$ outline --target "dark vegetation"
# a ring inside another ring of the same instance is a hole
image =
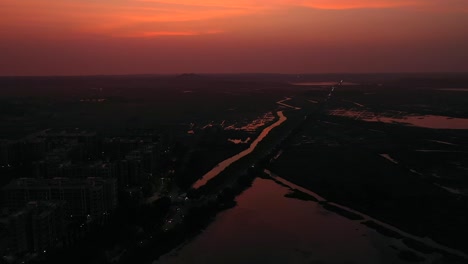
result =
[[[328,203],[322,205],[324,208],[330,211],[332,211],[336,213],[352,220],[362,220],[363,218],[363,217],[359,215],[349,211],[333,205]]]
[[[246,189],[251,186],[253,181],[259,172],[254,170],[249,170],[249,172],[239,176],[235,183],[230,186],[220,190],[215,199],[199,200],[196,206],[191,207],[184,220],[184,221],[169,231],[156,233],[153,239],[143,246],[135,249],[125,255],[125,259],[120,263],[149,263],[157,259],[162,255],[167,253],[184,242],[194,237],[204,230],[215,218],[217,214],[224,210],[234,207],[236,205],[235,198]]]
[[[367,122],[354,118],[328,115],[328,110],[339,109],[363,110],[390,116],[410,114],[430,114],[464,118],[468,117],[468,96],[463,96],[467,92],[434,90],[439,88],[464,87],[462,82],[451,81],[442,85],[432,83],[430,79],[419,80],[417,88],[396,79],[381,86],[375,85],[340,87],[329,102],[321,110],[319,114],[299,128],[297,133],[281,145],[283,153],[277,161],[271,165],[271,170],[285,179],[311,190],[331,201],[350,207],[396,226],[410,233],[422,236],[428,236],[441,243],[467,252],[465,240],[468,234],[464,223],[468,222],[468,198],[466,193],[461,195],[449,192],[439,186],[446,186],[464,191],[468,185],[468,179],[466,171],[468,164],[467,146],[468,136],[467,130],[433,129],[375,122]],[[325,94],[323,89],[310,89],[304,93],[306,98],[318,99]],[[395,164],[379,155],[388,154],[399,163]],[[441,150],[440,152],[424,152],[420,149]],[[447,141],[453,145],[443,144],[434,141]],[[349,102],[357,102],[360,106]]]
[[[285,194],[284,196],[288,198],[293,198],[302,200],[307,201],[313,201],[318,202],[318,200],[314,197],[310,195],[295,189],[294,189],[289,193]]]
[[[422,257],[411,251],[404,250],[399,253],[399,257],[403,260],[411,262],[421,262],[425,260],[426,259]]]
[[[371,123],[349,118],[327,115],[329,109],[362,109],[351,102],[362,104],[366,110],[385,115],[424,114],[468,118],[468,93],[436,90],[440,88],[466,88],[468,76],[460,74],[408,75],[391,74],[383,75],[305,75],[300,77],[287,75],[237,75],[197,76],[191,74],[180,76],[106,76],[84,77],[0,77],[0,139],[17,139],[46,128],[79,128],[97,131],[105,135],[119,135],[131,129],[155,129],[166,135],[177,144],[171,164],[175,164],[174,182],[194,200],[204,196],[212,196],[190,209],[184,222],[167,232],[159,229],[172,203],[171,199],[163,198],[150,205],[123,203],[104,226],[87,226],[91,234],[77,244],[58,252],[52,252],[44,263],[83,263],[100,263],[107,261],[106,252],[114,250],[122,253],[121,263],[148,263],[199,233],[213,220],[217,213],[235,205],[235,197],[248,187],[256,176],[262,177],[262,169],[268,167],[283,178],[314,191],[329,200],[363,212],[413,234],[430,237],[441,243],[467,252],[468,199],[466,195],[451,194],[438,185],[462,189],[468,187],[467,130],[438,130],[379,123]],[[219,162],[246,148],[248,144],[234,145],[227,138],[255,138],[257,134],[238,131],[224,131],[218,126],[224,121],[231,124],[244,122],[280,108],[275,102],[286,96],[294,98],[286,103],[303,108],[296,111],[287,111],[288,120],[280,127],[271,132],[252,154],[237,162],[199,190],[190,190],[191,185]],[[323,102],[331,88],[318,86],[292,86],[287,82],[336,81],[342,79],[362,85],[339,87],[330,101]],[[19,166],[0,168],[2,186],[12,177],[27,177],[30,169]],[[324,202],[324,208],[358,221],[360,216]],[[431,248],[406,238],[402,241],[409,247],[422,253],[433,252]],[[373,222],[365,222],[366,225],[388,236],[395,237],[399,235]],[[312,201],[316,198],[293,189],[286,197]],[[424,259],[410,251],[400,253],[401,259],[418,262]],[[439,149],[459,152],[425,153],[417,149]],[[394,164],[378,155],[385,152],[400,163]],[[443,145],[428,140],[449,141],[455,145]],[[275,162],[273,158],[280,149],[283,153]],[[216,125],[209,129],[201,128],[211,122]],[[193,123],[195,134],[187,134]],[[320,102],[315,104],[307,100]]]

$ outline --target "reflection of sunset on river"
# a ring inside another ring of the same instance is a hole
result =
[[[237,198],[237,206],[217,216],[213,223],[199,236],[187,244],[160,259],[157,263],[166,263],[170,264],[183,263],[224,263],[228,264],[249,263],[316,263],[344,263],[351,260],[356,263],[368,264],[383,263],[404,263],[398,260],[397,252],[389,246],[405,247],[399,241],[385,237],[357,222],[349,220],[332,212],[325,210],[316,202],[298,200],[284,197],[289,191],[271,180],[256,179],[251,188],[247,190]]]
[[[468,118],[458,118],[445,116],[427,115],[406,115],[388,116],[384,113],[385,114],[377,114],[370,111],[364,110],[358,111],[354,110],[340,109],[330,111],[330,115],[337,116],[342,116],[352,118],[358,120],[373,122],[396,123],[415,126],[420,127],[438,129],[468,129]]]
[[[262,127],[266,124],[274,120],[275,118],[274,114],[271,112],[269,112],[263,115],[263,116],[256,119],[247,124],[233,124],[225,127],[224,129],[227,130],[239,130],[249,132],[254,132],[258,129]]]
[[[225,160],[220,163],[210,171],[205,174],[201,179],[194,183],[193,188],[197,189],[206,184],[210,180],[215,177],[233,163],[251,153],[262,140],[268,135],[270,131],[276,127],[281,125],[287,118],[282,111],[278,111],[277,114],[279,118],[276,122],[272,124],[263,130],[260,134],[251,144],[249,148],[237,154],[236,155]]]
[[[0,0],[0,198],[0,254],[0,263],[152,263],[275,264],[368,264],[462,264],[468,262],[468,61],[468,0]]]

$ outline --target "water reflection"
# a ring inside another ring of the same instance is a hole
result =
[[[379,121],[386,122],[399,122],[408,123],[415,126],[430,128],[439,129],[468,129],[468,119],[448,117],[444,116],[427,115],[425,116],[408,116],[399,121],[392,119],[384,119]]]
[[[398,240],[385,237],[362,225],[357,221],[352,221],[322,208],[318,203],[283,197],[289,192],[288,188],[279,185],[272,180],[256,179],[251,187],[237,198],[238,206],[218,215],[216,219],[203,233],[180,249],[162,257],[158,263],[294,263],[407,263],[398,258],[398,251],[393,248],[405,249],[403,244]]]
[[[333,82],[301,82],[291,83],[292,85],[303,86],[330,86],[337,85],[337,82],[335,81]],[[344,82],[340,85],[346,85],[344,86],[353,85],[360,85],[356,83],[346,82]]]
[[[228,141],[233,143],[236,144],[244,144],[248,143],[251,139],[249,136],[248,138],[244,140],[240,139],[228,139]]]
[[[257,119],[256,119],[249,123],[239,127],[239,124],[233,124],[224,128],[226,130],[236,130],[250,132],[255,132],[261,127],[274,120],[275,118],[274,114],[270,112],[268,112],[263,116]]]
[[[215,177],[233,163],[251,153],[255,149],[259,142],[261,142],[269,133],[272,129],[280,125],[288,119],[286,117],[281,110],[277,112],[279,118],[276,122],[264,129],[261,133],[251,144],[249,148],[225,160],[218,164],[210,171],[205,174],[201,179],[194,183],[192,187],[196,189],[206,184],[210,180]]]
[[[403,124],[416,126],[420,127],[436,129],[468,129],[468,118],[457,118],[444,116],[432,115],[420,115],[390,116],[380,115],[366,110],[360,111],[349,110],[343,109],[338,109],[330,111],[330,115],[339,116],[343,116],[356,119],[372,122],[395,123],[399,123]]]

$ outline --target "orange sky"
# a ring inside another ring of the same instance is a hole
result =
[[[235,1],[215,0],[0,0],[0,75],[68,75],[209,72],[272,72],[295,73],[339,72],[468,71],[468,0],[239,0]]]

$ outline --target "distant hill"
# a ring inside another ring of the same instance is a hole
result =
[[[176,79],[181,80],[197,80],[206,79],[206,77],[204,76],[193,73],[185,73],[176,76]]]

